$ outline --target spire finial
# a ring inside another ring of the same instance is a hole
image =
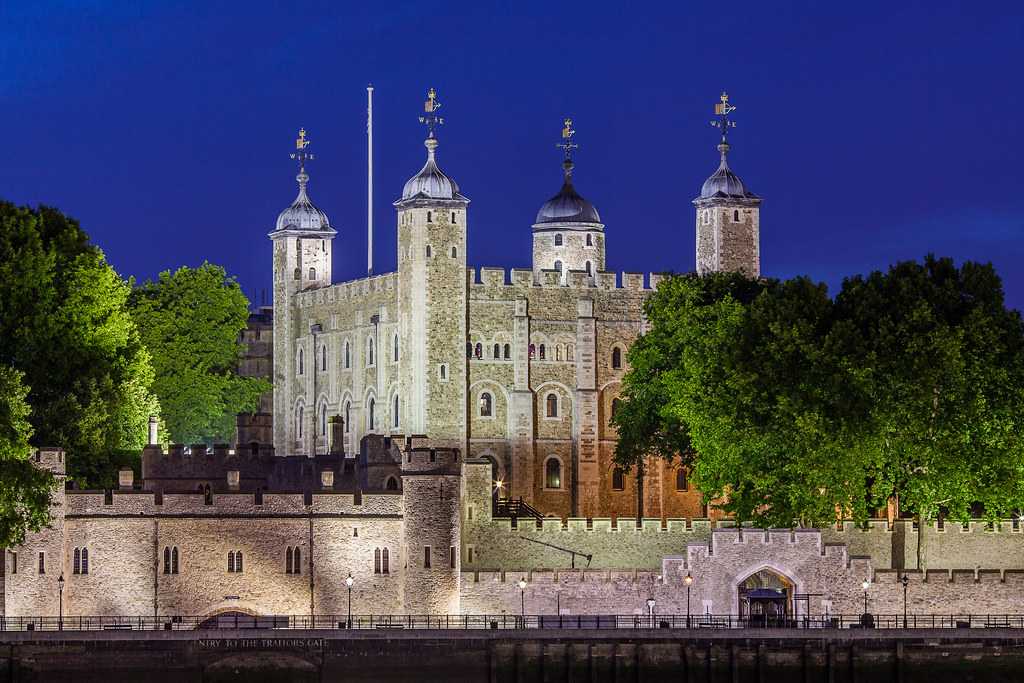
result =
[[[571,175],[574,165],[573,158],[573,150],[578,149],[578,145],[571,141],[576,132],[573,126],[573,122],[571,118],[565,117],[561,135],[562,139],[561,143],[556,144],[556,147],[562,149],[564,154],[563,167],[566,179],[567,181]]]
[[[723,91],[720,97],[720,102],[715,104],[714,112],[718,119],[711,122],[711,125],[721,130],[721,140],[718,147],[724,161],[726,155],[730,148],[727,139],[729,129],[736,126],[735,122],[730,120],[729,115],[737,108],[730,104],[727,92]]]
[[[298,161],[299,167],[299,174],[296,176],[301,188],[309,180],[304,167],[306,162],[315,158],[314,155],[306,150],[310,143],[304,128],[300,128],[296,142],[296,151],[290,155],[290,158]]]
[[[431,87],[428,91],[427,98],[424,104],[424,109],[425,115],[419,117],[419,121],[427,126],[428,132],[428,140],[435,138],[435,129],[444,123],[444,119],[435,113],[443,106],[438,99],[435,89]]]

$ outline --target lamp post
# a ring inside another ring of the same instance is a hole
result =
[[[350,571],[348,576],[345,580],[348,592],[348,612],[346,626],[347,628],[351,629],[352,623],[351,614],[352,588],[354,581]]]
[[[904,572],[900,580],[900,583],[903,588],[903,606],[904,628],[908,628],[907,609],[907,593],[909,581],[908,575]]]
[[[690,628],[690,595],[691,587],[693,582],[693,578],[689,570],[684,580],[687,591],[687,628]]]
[[[523,628],[525,628],[525,588],[527,584],[525,578],[521,578],[518,582],[518,586],[521,591],[521,615],[523,623]]]
[[[63,630],[63,610],[62,597],[65,580],[62,572],[59,576],[57,581],[59,590],[59,607],[58,630]]]
[[[654,626],[654,610],[656,602],[653,597],[649,597],[646,602],[649,612],[649,619],[651,628],[655,627]]]
[[[864,608],[862,618],[862,627],[866,627],[870,619],[868,612],[868,590],[871,584],[869,579],[866,579],[862,582],[862,586],[864,598]]]

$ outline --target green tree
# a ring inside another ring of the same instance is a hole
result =
[[[30,408],[26,400],[28,389],[22,383],[22,374],[8,367],[0,366],[0,548],[22,544],[26,531],[38,531],[49,523],[50,516],[51,494],[56,484],[54,476],[48,471],[36,467],[30,460],[32,449],[29,443],[32,430],[29,420]]]
[[[238,338],[248,320],[248,302],[234,278],[229,278],[222,267],[206,263],[197,268],[181,268],[175,272],[165,271],[154,281],[149,281],[134,289],[131,296],[131,310],[141,332],[144,343],[152,355],[156,376],[154,388],[163,409],[163,417],[172,440],[181,443],[208,442],[227,442],[234,438],[236,414],[256,409],[260,394],[269,389],[271,384],[264,380],[239,376],[236,370],[242,351]]]
[[[60,446],[68,452],[68,474],[86,486],[111,486],[117,477],[109,465],[112,452],[141,448],[145,441],[147,416],[159,413],[159,405],[150,390],[153,376],[149,358],[126,307],[130,287],[113,270],[76,221],[49,207],[31,209],[0,201],[0,362],[21,371],[30,389],[28,397],[35,445]]]

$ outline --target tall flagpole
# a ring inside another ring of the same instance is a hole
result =
[[[368,196],[367,219],[368,240],[367,265],[367,270],[368,276],[372,275],[373,228],[373,131],[372,98],[374,87],[368,84],[367,89],[368,98],[367,123],[368,174]]]

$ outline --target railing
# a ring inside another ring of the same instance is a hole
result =
[[[863,628],[886,629],[1024,628],[1024,615],[908,615],[905,621],[903,615],[812,615],[782,618],[746,617],[730,615],[576,615],[351,615],[277,615],[254,616],[229,614],[217,616],[90,616],[0,617],[0,631],[82,631],[244,629],[339,629],[402,630],[573,629],[679,629],[697,631],[712,629],[858,629]]]
[[[497,498],[494,503],[493,517],[526,518],[532,518],[541,521],[544,517],[540,512],[527,503],[521,498],[516,499],[506,498]]]

